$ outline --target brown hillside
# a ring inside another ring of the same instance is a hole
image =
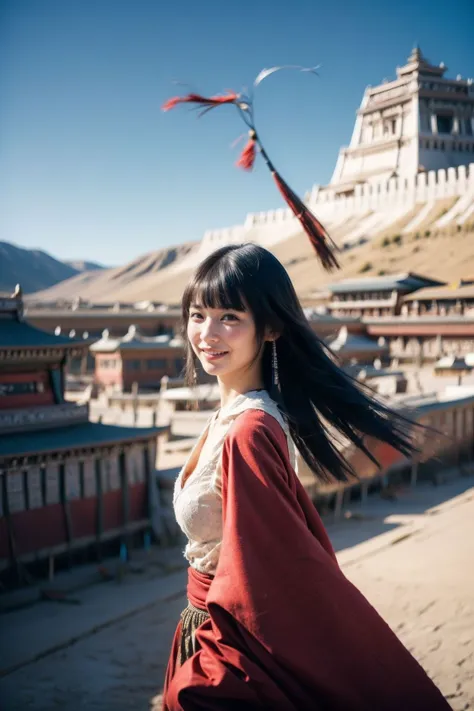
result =
[[[300,233],[274,245],[271,249],[287,269],[300,296],[304,297],[334,281],[352,277],[389,274],[413,271],[449,282],[474,275],[474,223],[457,224],[453,221],[443,229],[434,228],[436,220],[450,209],[455,201],[451,199],[437,202],[416,232],[404,234],[402,230],[422,206],[417,206],[366,243],[339,253],[342,270],[329,274],[321,268],[306,236]],[[191,272],[191,268],[179,269],[179,262],[197,245],[187,244],[149,254],[119,268],[81,274],[34,296],[34,298],[53,299],[81,297],[95,302],[133,302],[149,300],[172,304],[178,303]],[[358,221],[351,220],[333,230],[332,235],[338,242],[356,226]]]
[[[377,238],[372,242],[340,254],[341,271],[329,274],[320,267],[304,235],[298,235],[286,244],[278,245],[274,252],[286,266],[298,293],[303,296],[328,284],[345,278],[400,273],[412,271],[448,282],[455,282],[462,278],[474,274],[474,230],[451,234],[447,233],[437,235],[433,233],[426,236],[406,235],[399,236],[400,243],[391,241],[387,245],[389,238]]]
[[[168,267],[175,264],[190,252],[195,247],[197,243],[186,243],[184,244],[158,250],[142,256],[123,266],[108,269],[88,271],[34,294],[32,299],[42,301],[71,300],[77,297],[96,303],[118,301],[137,301],[145,299],[154,300],[162,300],[155,286],[155,281],[160,282],[161,271],[166,272]]]

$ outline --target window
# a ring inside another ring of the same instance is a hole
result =
[[[395,134],[396,132],[397,123],[395,119],[391,121],[391,124],[392,134]]]
[[[473,135],[471,119],[470,118],[466,118],[465,121],[465,131],[466,135],[471,136]]]
[[[453,116],[445,115],[436,115],[437,125],[437,130],[439,134],[451,134],[453,126]]]
[[[127,371],[139,371],[141,368],[141,361],[139,360],[128,360],[130,361],[125,361],[125,366]]]
[[[101,367],[104,369],[114,369],[118,367],[118,361],[115,359],[103,359],[101,362]]]
[[[167,360],[163,358],[161,359],[148,359],[146,362],[146,366],[148,370],[162,369],[167,367]]]

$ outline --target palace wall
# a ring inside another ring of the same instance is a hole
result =
[[[392,178],[385,182],[356,185],[352,196],[339,195],[333,187],[314,186],[306,196],[306,203],[321,220],[329,223],[372,212],[388,212],[402,208],[408,209],[418,203],[426,203],[449,197],[461,197],[472,192],[474,202],[474,163],[418,174],[409,179]],[[279,208],[274,210],[248,214],[243,225],[221,229],[206,231],[201,244],[202,250],[206,253],[222,246],[248,240],[254,240],[265,245],[274,243],[290,237],[298,227],[297,221],[289,209]]]

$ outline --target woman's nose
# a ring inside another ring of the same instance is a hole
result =
[[[200,334],[202,340],[218,340],[216,325],[213,319],[209,318],[204,321],[202,325]]]

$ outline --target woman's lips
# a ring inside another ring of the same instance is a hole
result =
[[[209,351],[201,350],[202,354],[203,353],[207,360],[214,361],[224,357],[226,354],[227,356],[228,351]]]

